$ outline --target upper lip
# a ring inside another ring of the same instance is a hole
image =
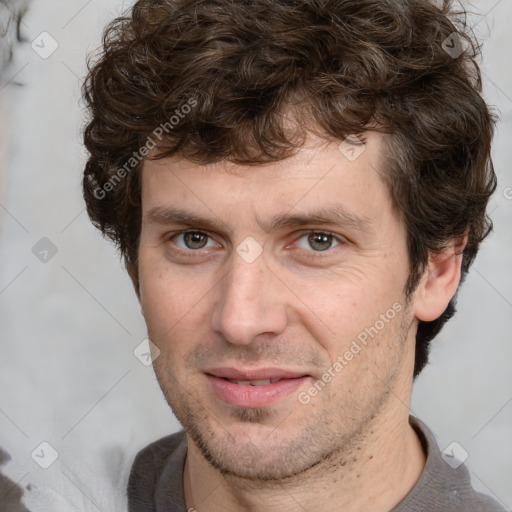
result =
[[[306,376],[308,375],[306,373],[276,368],[272,368],[250,369],[244,370],[228,367],[219,367],[206,370],[205,373],[216,377],[244,381],[262,380],[273,379],[285,379],[298,378]]]

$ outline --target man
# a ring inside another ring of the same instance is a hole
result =
[[[453,314],[455,293],[491,226],[484,210],[497,183],[489,156],[494,120],[482,97],[476,48],[465,32],[464,16],[455,16],[448,1],[440,5],[424,0],[207,0],[139,0],[129,15],[115,20],[106,30],[103,52],[91,68],[83,92],[90,116],[84,140],[90,154],[84,177],[84,195],[92,222],[118,244],[133,282],[147,326],[154,368],[163,393],[185,430],[160,440],[140,452],[132,467],[128,495],[131,511],[331,511],[502,510],[495,500],[473,491],[467,468],[446,465],[427,425],[408,414],[412,382],[428,361],[429,343]]]

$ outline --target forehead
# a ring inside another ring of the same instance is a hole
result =
[[[352,217],[364,220],[378,214],[379,208],[388,206],[389,195],[380,176],[383,147],[381,134],[371,132],[364,135],[365,146],[354,145],[354,151],[338,141],[329,143],[316,139],[311,139],[294,155],[278,162],[255,165],[239,165],[226,161],[203,165],[197,164],[180,157],[173,157],[145,162],[142,174],[142,207],[145,221],[156,218],[155,211],[173,208],[175,215],[185,208],[205,216],[214,217],[220,215],[235,221],[250,215],[263,229],[284,224],[284,217],[278,218],[278,213],[292,209],[296,213],[327,207],[338,207],[338,213],[343,212],[347,221]]]

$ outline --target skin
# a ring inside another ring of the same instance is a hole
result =
[[[354,161],[347,160],[337,145],[310,136],[296,155],[278,163],[250,167],[224,162],[202,166],[177,157],[145,162],[142,174],[143,224],[140,237],[138,272],[130,270],[148,328],[148,336],[161,352],[153,363],[163,394],[187,432],[188,450],[184,475],[185,502],[200,512],[317,510],[322,495],[322,511],[389,511],[412,489],[425,464],[425,453],[408,419],[414,360],[415,335],[419,320],[433,320],[442,313],[459,285],[462,241],[433,257],[409,303],[403,291],[409,273],[405,231],[392,208],[390,196],[379,174],[384,146],[384,134],[366,133],[365,151]],[[261,408],[236,408],[221,401],[213,392],[204,370],[220,366],[247,368],[278,367],[310,375],[304,386],[275,403]],[[350,348],[352,341],[398,302],[402,309],[305,405],[298,400],[298,393],[306,391]],[[323,223],[266,230],[261,226],[274,215],[305,213],[330,206],[343,206],[346,211],[367,221],[364,230],[350,223]],[[183,209],[211,220],[215,227],[169,223],[150,213],[170,207]],[[235,251],[250,235],[264,250],[252,263],[245,260]],[[309,232],[328,231],[327,243],[310,243]],[[205,234],[191,241],[176,233],[187,230]]]

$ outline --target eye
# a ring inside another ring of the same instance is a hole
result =
[[[311,231],[302,235],[295,244],[299,249],[303,249],[312,252],[325,252],[344,243],[342,239],[329,232],[315,231]],[[219,246],[211,238],[208,234],[200,231],[185,231],[176,233],[169,237],[178,248],[187,251],[196,251],[207,248],[215,247]]]
[[[309,232],[300,237],[297,241],[296,244],[299,248],[307,250],[311,248],[316,252],[321,252],[326,251],[333,248],[333,242],[337,243],[334,246],[335,247],[343,242],[332,234],[327,232]]]
[[[174,235],[169,239],[173,240],[176,245],[182,249],[189,250],[195,250],[217,246],[212,240],[211,243],[213,245],[207,245],[209,237],[208,235],[202,232],[198,231],[186,231]]]

